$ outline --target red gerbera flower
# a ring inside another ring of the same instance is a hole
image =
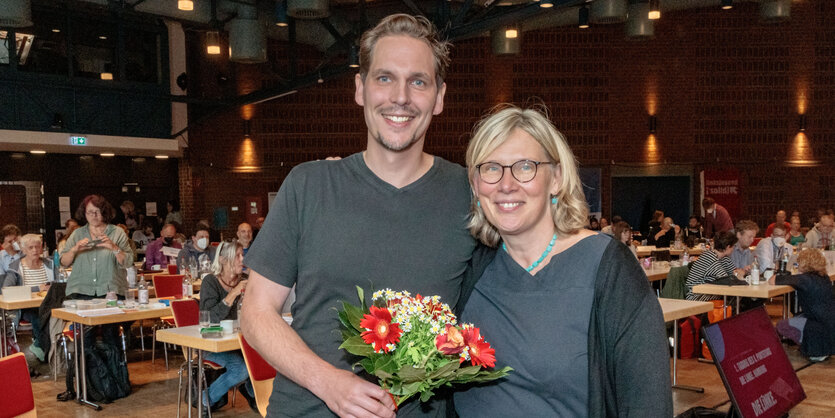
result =
[[[495,367],[495,350],[490,347],[489,343],[485,342],[482,336],[481,337],[479,328],[471,327],[463,329],[464,344],[467,346],[470,359],[473,365],[481,365],[489,367]]]
[[[392,315],[388,309],[371,306],[369,314],[365,314],[361,321],[360,326],[366,329],[361,335],[363,340],[368,344],[371,344],[376,352],[389,352],[387,344],[393,344],[398,342],[402,333],[398,323],[391,323],[392,319]]]

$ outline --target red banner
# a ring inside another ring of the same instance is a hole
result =
[[[716,170],[707,169],[701,172],[701,180],[702,188],[701,192],[702,198],[707,197],[712,197],[717,203],[726,208],[733,220],[738,220],[741,212],[740,197],[741,192],[740,187],[740,179],[738,170],[734,169]]]

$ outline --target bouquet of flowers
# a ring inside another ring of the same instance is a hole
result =
[[[363,358],[357,363],[367,372],[379,378],[380,385],[392,395],[397,406],[418,393],[422,402],[429,400],[438,387],[460,384],[491,381],[507,375],[512,369],[508,367],[498,370],[487,370],[495,366],[495,350],[481,337],[479,329],[470,324],[458,325],[456,317],[447,304],[441,304],[439,296],[411,296],[409,292],[386,289],[375,292],[372,296],[372,306],[366,306],[363,288],[357,287],[360,306],[355,306],[343,301],[343,309],[337,311],[342,327],[343,342],[340,348]]]

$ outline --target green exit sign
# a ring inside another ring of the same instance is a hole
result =
[[[82,146],[86,146],[87,144],[87,138],[82,136],[72,136],[71,135],[70,140],[71,145]]]

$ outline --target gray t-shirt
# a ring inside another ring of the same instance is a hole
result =
[[[574,417],[588,416],[589,365],[588,348],[589,328],[595,281],[602,255],[612,238],[607,235],[598,234],[583,239],[561,253],[554,255],[544,268],[532,276],[503,250],[498,250],[495,258],[476,285],[462,315],[462,322],[471,322],[481,330],[481,335],[495,349],[496,369],[510,365],[514,370],[507,376],[496,383],[477,386],[455,394],[455,407],[461,417],[489,416],[519,416],[540,417],[551,416]]]
[[[341,342],[338,318],[333,308],[340,306],[339,301],[358,304],[355,286],[364,287],[368,298],[371,289],[407,290],[415,294],[438,295],[452,307],[457,303],[461,288],[461,282],[476,243],[466,228],[470,197],[466,173],[462,167],[435,156],[433,167],[422,177],[408,186],[398,189],[378,178],[365,164],[362,154],[358,153],[338,161],[319,161],[302,164],[294,168],[283,183],[262,228],[247,254],[243,264],[282,286],[296,286],[296,300],[292,307],[293,328],[317,355],[337,367],[348,370],[357,359],[338,349]],[[269,416],[333,416],[326,405],[312,394],[279,374],[270,401]],[[411,408],[416,410],[418,402],[403,405],[397,416],[408,416]],[[431,411],[441,415],[446,411]]]

